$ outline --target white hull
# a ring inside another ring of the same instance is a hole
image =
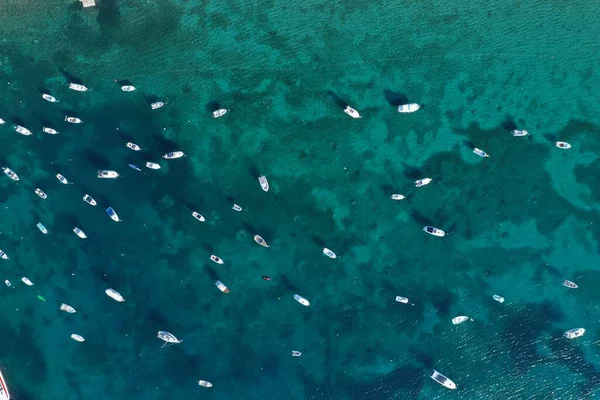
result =
[[[57,174],[56,177],[62,184],[68,184],[68,182],[66,178],[60,174]]]
[[[41,223],[37,223],[37,225],[36,225],[40,231],[44,234],[48,234],[47,228]]]
[[[395,301],[400,303],[407,304],[408,304],[409,300],[408,298],[400,296],[396,296]]]
[[[108,289],[106,289],[105,292],[107,295],[113,299],[118,302],[124,302],[125,300],[121,294],[115,290],[110,288]]]
[[[456,384],[451,380],[434,369],[433,371],[430,375],[431,378],[443,386],[449,389],[456,389]]]
[[[75,91],[84,92],[88,90],[89,89],[85,86],[80,84],[70,83],[69,86],[70,89]]]
[[[54,103],[58,102],[58,100],[54,97],[48,94],[42,94],[42,98],[49,102]]]
[[[214,111],[212,114],[213,118],[218,118],[223,116],[229,111],[226,109],[221,109]]]
[[[192,214],[194,218],[201,222],[205,222],[205,218],[200,214],[194,211]]]
[[[14,181],[19,181],[19,178],[17,174],[9,168],[5,167],[3,167],[3,171],[5,174],[7,176]]]
[[[76,334],[72,334],[70,337],[74,340],[79,342],[83,342],[86,340],[80,335]]]
[[[107,179],[114,179],[119,177],[119,175],[116,171],[108,170],[99,170],[97,173],[98,178]]]
[[[412,113],[420,109],[421,107],[419,104],[415,103],[408,103],[410,104],[399,105],[397,109],[399,113]]]
[[[212,261],[218,264],[222,264],[225,262],[217,256],[213,255],[211,255],[210,258]]]
[[[6,260],[10,259],[9,258],[7,254],[1,250],[0,251],[0,258]]]
[[[473,149],[473,153],[481,157],[489,157],[489,155],[481,149],[475,148]]]
[[[71,314],[76,313],[76,310],[71,306],[64,303],[62,303],[59,308],[62,311],[64,311]]]
[[[5,122],[1,117],[0,120],[0,125],[5,124]]]
[[[574,289],[578,288],[578,285],[571,281],[567,280],[563,280],[562,285],[568,288]]]
[[[242,211],[242,207],[238,206],[240,205],[234,204],[232,208],[234,211],[238,211],[238,212]]]
[[[153,110],[161,108],[166,104],[163,102],[153,102],[155,103],[151,103],[151,109]]]
[[[174,335],[169,332],[165,331],[159,331],[157,335],[158,338],[166,342],[166,343],[170,343],[177,344],[182,342],[182,340],[177,339]]]
[[[168,153],[162,156],[165,159],[177,159],[183,157],[185,154],[181,151],[178,151],[174,152]]]
[[[65,122],[66,121],[73,124],[81,124],[83,121],[80,119],[76,117],[72,117],[66,116],[65,118]]]
[[[19,125],[15,125],[15,131],[25,136],[29,136],[32,135],[32,132],[26,128],[23,127]]]
[[[306,307],[310,306],[310,302],[305,298],[297,294],[293,294],[295,295],[293,296],[295,300],[304,306],[306,306]]]
[[[36,187],[35,192],[40,198],[45,199],[47,198],[47,194],[40,189]]]
[[[415,186],[418,187],[422,187],[427,185],[432,182],[432,179],[430,178],[426,178],[419,180],[415,181]]]
[[[452,319],[452,323],[455,325],[461,324],[468,320],[470,318],[467,316],[458,316]]]
[[[498,295],[493,295],[493,299],[498,302],[501,303],[503,303],[505,300],[502,296]]]
[[[150,169],[152,169],[157,170],[161,168],[161,166],[159,164],[151,162],[146,162],[145,166]]]
[[[425,226],[423,229],[423,231],[431,235],[438,237],[443,237],[447,234],[442,230],[434,227],[429,226]]]
[[[266,241],[260,236],[258,235],[254,235],[254,241],[258,244],[264,247],[270,247]]]
[[[96,206],[97,204],[97,203],[90,195],[86,194],[83,197],[83,201],[93,206]]]
[[[125,145],[130,149],[136,151],[140,151],[141,149],[141,147],[134,143],[129,142]]]
[[[52,128],[44,127],[43,128],[43,132],[48,134],[55,135],[59,133],[59,132]]]
[[[33,282],[26,277],[22,277],[21,280],[22,282],[28,286],[32,286],[34,285]]]
[[[121,221],[119,218],[117,213],[112,208],[112,207],[108,207],[106,210],[107,215],[114,221],[116,222],[120,222]]]
[[[585,334],[586,330],[583,328],[574,328],[576,329],[571,329],[567,331],[563,334],[564,337],[570,339],[574,339],[580,337],[581,337]]]
[[[405,199],[405,196],[400,194],[393,194],[389,197],[393,200],[401,200]]]
[[[358,111],[349,106],[347,106],[344,110],[345,113],[353,118],[361,118],[361,117]]]
[[[259,182],[259,183],[263,191],[268,192],[270,187],[267,179],[266,176],[262,175],[258,178]]]
[[[230,292],[228,288],[220,281],[216,281],[215,284],[219,290],[223,292],[224,293],[228,293]]]
[[[87,235],[79,228],[74,226],[73,231],[76,235],[82,239],[86,239],[87,237]]]
[[[125,85],[121,87],[121,90],[125,92],[132,92],[136,90],[137,89],[133,86],[129,85]]]
[[[557,148],[564,149],[570,149],[571,147],[571,145],[570,144],[566,142],[561,142],[559,141],[555,144]]]
[[[327,248],[323,248],[322,253],[332,259],[336,259],[337,257],[337,256],[334,252]]]
[[[201,380],[198,381],[199,386],[202,386],[207,388],[211,388],[213,385],[213,384],[207,381]]]
[[[524,130],[513,130],[512,132],[513,136],[518,137],[524,136],[528,135],[528,131]]]

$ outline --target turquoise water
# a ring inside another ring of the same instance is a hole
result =
[[[510,1],[497,3],[445,1],[411,2],[253,2],[97,0],[98,7],[84,10],[75,2],[6,0],[0,4],[0,119],[0,161],[21,176],[19,184],[0,176],[0,246],[11,258],[0,262],[2,277],[14,285],[0,288],[3,323],[0,327],[0,367],[15,399],[505,399],[585,399],[600,395],[598,348],[599,223],[600,79],[597,7],[593,2]],[[166,162],[160,171],[135,172],[126,164],[160,160],[162,153],[183,149],[188,157]],[[434,367],[455,381],[459,389],[450,392],[427,377]],[[394,108],[405,100],[425,105],[418,113],[401,115]],[[168,330],[184,341],[161,349],[158,330]],[[569,342],[561,336],[566,329],[585,326],[586,336]],[[421,228],[429,223],[451,233],[442,239],[426,235]],[[98,180],[97,169],[113,169],[122,174],[118,180]],[[363,119],[351,119],[338,107],[346,102],[361,112]],[[82,94],[66,89],[69,80],[80,81],[92,90]],[[216,121],[208,112],[218,103],[232,111]],[[127,300],[117,304],[103,293],[109,286],[119,291]],[[34,132],[29,138],[13,132],[12,123],[20,123]],[[256,178],[263,173],[270,179],[271,191],[261,191]],[[74,126],[63,122],[65,113],[78,115],[85,123]],[[103,211],[112,205],[124,222],[115,224]],[[55,105],[41,100],[40,90],[47,90],[61,101]],[[256,245],[251,237],[258,232],[272,245],[267,249]],[[139,90],[123,93],[115,81],[127,80]],[[516,139],[508,132],[515,127],[529,130],[530,136]],[[427,175],[434,182],[417,190],[412,182]],[[312,301],[307,309],[292,300],[295,292]],[[87,192],[100,203],[94,209],[80,200]],[[78,309],[73,315],[57,311],[62,301]],[[459,314],[475,319],[454,327],[450,321]],[[84,242],[70,231],[75,224],[89,235]],[[225,296],[213,284],[219,278],[232,290]],[[567,152],[553,147],[557,138],[574,146]],[[483,160],[470,152],[473,145],[492,155]],[[332,261],[320,253],[325,245],[340,256]],[[59,171],[74,184],[65,187],[53,177]],[[562,278],[579,283],[577,291],[561,287]],[[168,104],[152,112],[148,103],[159,98]],[[144,149],[136,154],[123,145],[131,140]],[[204,225],[190,217],[193,209],[207,217]],[[41,134],[42,125],[55,127],[60,135]],[[51,232],[45,237],[34,227],[40,220]],[[396,295],[407,296],[414,306],[394,302]],[[390,201],[392,192],[407,195],[405,202]],[[38,186],[49,195],[44,202],[33,193]],[[198,378],[213,382],[211,390],[197,386]],[[226,260],[222,266],[209,261],[211,253]],[[82,344],[68,338],[73,332],[87,338]],[[504,305],[491,300],[493,293],[506,297]],[[24,275],[36,284],[30,288],[19,281]],[[230,209],[235,202],[245,209],[238,213]]]

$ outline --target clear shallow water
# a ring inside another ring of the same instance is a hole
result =
[[[0,127],[0,161],[20,174],[20,183],[0,178],[0,247],[12,257],[0,267],[16,288],[0,288],[5,323],[0,327],[0,366],[16,399],[144,398],[284,399],[547,399],[578,399],[597,395],[598,245],[598,100],[600,92],[594,5],[574,2],[567,6],[542,2],[468,5],[449,1],[414,5],[383,1],[378,3],[243,3],[98,1],[99,7],[86,11],[59,1],[10,2],[0,4],[0,116],[9,123]],[[143,174],[128,168],[180,148],[189,156]],[[452,378],[460,388],[450,393],[427,377],[433,367]],[[156,331],[169,330],[185,342],[161,350]],[[426,105],[413,115],[398,115],[393,107],[406,99]],[[441,240],[423,234],[422,225],[431,223],[453,234]],[[589,330],[581,340],[562,340],[562,331],[580,325]],[[123,176],[114,182],[96,179],[96,169],[117,169]],[[226,117],[213,121],[208,110],[215,101],[232,110]],[[349,119],[337,105],[346,101],[363,113],[360,120]],[[93,90],[84,94],[66,90],[68,79],[78,79]],[[63,122],[65,112],[74,112],[86,123],[74,127]],[[102,292],[111,286],[128,300],[116,304]],[[36,135],[18,136],[9,124],[20,121]],[[514,138],[507,132],[513,125],[530,130],[531,137]],[[256,177],[262,172],[270,178],[271,192],[261,192]],[[116,80],[129,79],[139,91],[123,94]],[[102,210],[113,206],[124,222],[116,225]],[[556,137],[574,144],[567,153],[552,146]],[[464,313],[475,321],[452,327],[451,318]],[[417,191],[412,181],[427,175],[435,181]],[[470,152],[471,143],[492,155],[483,161]],[[40,98],[40,87],[61,100],[51,105]],[[580,283],[576,292],[559,286],[563,277]],[[265,250],[251,240],[259,232],[272,246]],[[153,112],[148,104],[156,96],[169,104]],[[223,296],[213,284],[220,278],[233,292]],[[124,147],[130,139],[145,148],[139,155]],[[57,310],[64,301],[79,311],[71,316]],[[94,209],[80,200],[88,192],[100,203]],[[63,187],[53,176],[59,171],[75,184]],[[82,242],[70,230],[79,225],[90,237]],[[292,299],[296,292],[313,303],[306,309]],[[325,245],[341,257],[332,261],[320,253]],[[395,295],[407,296],[415,306],[395,304]],[[60,136],[41,134],[43,125],[55,126]],[[388,199],[397,191],[410,197],[399,204]],[[201,225],[190,216],[196,209],[208,219]],[[43,202],[32,191],[40,186],[50,197]],[[41,220],[51,232],[44,237],[34,225]],[[87,339],[82,345],[68,338],[76,331]],[[210,253],[225,259],[223,267],[209,261]],[[211,380],[213,389],[199,388],[197,379]],[[502,306],[490,298],[495,292],[507,298]],[[24,274],[36,284],[29,288],[18,281]],[[234,201],[245,209],[239,214],[230,209]],[[291,349],[304,352],[301,358],[290,357]]]

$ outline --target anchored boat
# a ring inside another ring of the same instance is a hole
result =
[[[346,108],[344,110],[345,113],[353,118],[361,118],[361,117],[358,111],[349,106],[346,106]]]
[[[195,211],[193,211],[192,214],[192,216],[196,219],[201,222],[205,222],[205,218],[202,215]]]
[[[512,132],[513,136],[518,137],[524,136],[528,135],[528,131],[524,130],[513,130]]]
[[[106,212],[113,221],[117,222],[121,222],[123,220],[120,220],[117,214],[112,207],[108,207],[106,210]]]
[[[97,204],[96,200],[92,198],[89,194],[85,194],[83,197],[83,201],[93,206],[96,206]]]
[[[125,300],[121,294],[115,290],[110,288],[108,289],[106,289],[105,292],[108,296],[119,302],[124,302]]]
[[[58,101],[54,96],[47,94],[43,93],[45,94],[42,94],[42,98],[49,102],[54,103],[58,102]]]
[[[434,236],[440,237],[444,237],[446,234],[443,230],[433,227],[429,226],[425,226],[423,229],[423,231],[430,234]]]
[[[468,316],[458,316],[452,319],[452,323],[455,325],[461,324],[470,319]]]
[[[177,159],[183,157],[185,154],[181,151],[174,151],[176,152],[171,152],[164,155],[163,156],[164,159]]]
[[[401,194],[393,194],[389,197],[393,200],[401,200],[405,199],[405,196]]]
[[[61,174],[57,174],[56,177],[62,184],[67,184],[69,183],[66,178],[62,175]]]
[[[136,90],[136,88],[134,86],[130,85],[125,85],[121,87],[121,90],[125,92],[131,92]]]
[[[79,228],[74,226],[73,231],[76,235],[82,239],[86,239],[87,237],[87,235]]]
[[[74,340],[80,342],[84,342],[85,340],[81,335],[77,334],[71,334],[70,338],[71,337]]]
[[[176,336],[169,332],[165,331],[159,331],[157,335],[157,337],[165,342],[162,347],[164,347],[168,345],[169,344],[178,344],[182,342],[184,340],[178,340]]]
[[[80,84],[73,83],[69,83],[69,87],[70,89],[75,91],[84,92],[88,90],[89,89],[85,86]]]
[[[55,135],[59,133],[59,132],[52,128],[47,127],[43,127],[43,132],[48,134]]]
[[[160,102],[154,102],[150,104],[152,110],[158,109],[164,106],[166,104],[163,102],[158,101]]]
[[[433,371],[430,375],[431,378],[443,386],[449,389],[456,389],[457,387],[455,383],[451,380],[442,374],[435,370],[433,370]]]
[[[566,331],[563,335],[564,337],[570,339],[581,337],[585,334],[586,330],[583,328],[576,328]]]
[[[222,264],[225,262],[222,259],[215,255],[211,255],[210,258],[212,261],[218,264]]]
[[[119,175],[116,171],[108,170],[98,170],[97,174],[98,178],[111,179],[115,179],[119,177]]]
[[[399,113],[412,113],[420,109],[421,107],[419,104],[415,103],[411,103],[407,104],[399,105],[397,109]]]
[[[332,259],[336,259],[337,257],[337,255],[331,250],[327,248],[323,248],[322,252],[327,256]]]
[[[39,230],[44,234],[48,234],[48,231],[46,227],[40,222],[38,223],[36,224],[38,225],[36,225]]]
[[[571,145],[569,143],[565,142],[557,141],[555,145],[556,145],[557,148],[564,149],[570,149],[571,147]]]
[[[473,153],[479,156],[484,158],[489,156],[486,152],[480,149],[476,148],[474,148],[473,151]]]
[[[23,135],[27,136],[32,135],[32,132],[28,129],[22,126],[18,125],[14,125],[14,127],[15,131]]]
[[[294,294],[294,296],[293,296],[295,300],[304,306],[310,306],[310,302],[305,298],[302,296],[298,294]]]
[[[207,381],[201,380],[199,380],[198,383],[199,385],[207,388],[211,388],[213,385],[213,384]]]
[[[145,166],[150,169],[152,169],[156,170],[161,168],[162,167],[158,164],[153,162],[146,162]]]
[[[218,289],[224,293],[230,293],[230,290],[219,280],[218,279],[215,283],[215,284],[218,288]]]
[[[267,243],[262,237],[258,235],[254,235],[254,241],[258,244],[264,247],[270,247]]]
[[[41,188],[37,188],[36,187],[35,192],[40,198],[45,199],[47,198],[47,194],[40,189]]]
[[[212,112],[212,114],[213,118],[218,118],[223,116],[230,110],[226,109],[219,109]]]
[[[69,116],[65,116],[65,121],[66,121],[73,124],[81,124],[83,122],[80,118]]]
[[[259,183],[263,191],[268,192],[269,190],[269,184],[267,179],[266,176],[262,175],[258,177]]]
[[[3,259],[8,260],[9,258],[8,256],[4,251],[0,250],[0,258]]]
[[[76,310],[71,306],[67,304],[63,303],[62,303],[59,308],[62,311],[64,311],[68,313],[76,313]]]
[[[418,187],[422,187],[428,185],[433,180],[430,178],[425,178],[415,181],[415,186]]]
[[[138,145],[134,143],[130,142],[129,142],[125,145],[130,149],[131,149],[135,151],[140,151],[141,149],[142,148]]]
[[[3,172],[11,179],[14,181],[19,181],[19,178],[17,174],[9,168],[7,167],[2,167]]]

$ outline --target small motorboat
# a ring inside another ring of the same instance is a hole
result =
[[[133,164],[128,164],[129,167],[137,171],[142,172],[142,170],[140,168]]]
[[[266,281],[271,281],[272,279],[272,278],[268,276],[264,276],[263,274],[262,279]]]
[[[232,208],[234,210],[239,212],[242,211],[242,207],[236,204],[234,204]]]
[[[222,264],[225,262],[222,259],[215,255],[211,255],[210,258],[212,261],[218,264]]]
[[[127,92],[131,92],[136,90],[136,88],[134,86],[130,85],[123,85],[121,88],[122,91]]]
[[[0,125],[5,124],[5,122],[1,117],[0,120]]]
[[[23,135],[27,136],[32,135],[32,132],[28,129],[22,126],[18,125],[14,125],[14,127],[15,131]]]
[[[423,229],[423,231],[430,234],[434,236],[440,237],[444,237],[446,234],[443,230],[433,227],[429,226],[425,226]]]
[[[38,225],[36,225],[39,230],[44,234],[48,234],[48,231],[46,227],[40,222],[38,223],[36,224]]]
[[[422,187],[428,185],[433,180],[430,178],[425,178],[415,181],[415,187]]]
[[[412,113],[420,109],[421,107],[419,104],[415,103],[408,103],[410,104],[406,104],[400,105],[397,108],[397,109],[399,113]]]
[[[470,319],[468,316],[458,316],[452,319],[452,323],[455,325],[461,324]]]
[[[73,83],[69,83],[69,89],[71,89],[75,91],[84,92],[88,90],[89,89],[85,86],[80,84]]]
[[[570,149],[571,147],[571,145],[569,143],[565,142],[557,141],[555,145],[556,145],[557,148],[564,149]]]
[[[157,337],[165,342],[162,347],[164,347],[168,344],[178,344],[182,342],[184,340],[179,340],[176,336],[169,332],[165,331],[159,331],[157,335]]]
[[[198,381],[199,386],[202,386],[207,388],[211,388],[213,385],[212,383],[207,381],[201,380]]]
[[[34,284],[31,280],[26,277],[22,277],[21,280],[22,282],[28,286],[33,286]]]
[[[3,259],[8,260],[9,258],[8,256],[4,251],[0,250],[0,258]]]
[[[218,118],[223,116],[230,110],[226,109],[219,109],[212,112],[212,117],[214,118]]]
[[[572,289],[578,288],[578,285],[571,281],[567,280],[563,280],[562,285],[568,288],[574,288]]]
[[[70,338],[71,337],[74,340],[80,342],[84,342],[85,340],[81,335],[75,334],[71,334]]]
[[[71,306],[67,304],[63,303],[62,303],[59,308],[62,311],[64,311],[68,313],[76,313],[76,310]]]
[[[96,206],[97,204],[97,203],[89,194],[85,194],[83,197],[83,201],[93,206]]]
[[[303,354],[299,351],[293,350],[291,353],[292,356],[297,357],[299,357]]]
[[[80,118],[69,116],[65,116],[65,121],[66,121],[73,124],[81,124],[83,122]]]
[[[346,106],[346,108],[344,110],[345,113],[353,118],[361,118],[361,117],[358,111],[349,106]]]
[[[163,156],[164,159],[177,159],[182,157],[186,155],[181,151],[174,151],[176,152],[171,152],[164,155]]]
[[[108,207],[105,211],[112,220],[116,222],[120,222],[123,220],[120,220],[117,214],[112,207]]]
[[[479,156],[484,158],[489,156],[486,152],[480,149],[476,148],[474,148],[473,151],[473,153]]]
[[[66,178],[62,175],[61,174],[57,174],[56,177],[62,184],[67,184],[69,183]]]
[[[310,302],[305,298],[302,296],[298,294],[294,294],[293,296],[295,300],[304,306],[310,306]]]
[[[192,214],[192,216],[196,219],[201,222],[205,222],[205,218],[202,215],[195,211],[193,211]]]
[[[47,194],[40,189],[41,188],[37,188],[36,187],[35,192],[40,198],[45,199],[47,198]]]
[[[583,328],[576,328],[568,330],[562,335],[566,338],[571,339],[581,337],[585,334],[586,330]]]
[[[7,285],[5,286],[12,287],[12,285],[10,281],[9,280],[5,280],[4,283]]]
[[[503,297],[499,295],[494,294],[493,297],[494,300],[500,303],[503,303],[505,301],[504,297]]]
[[[400,296],[396,296],[394,301],[405,304],[410,304],[408,298]]]
[[[336,259],[337,257],[337,255],[331,250],[327,248],[323,248],[322,252],[327,256],[332,259]]]
[[[53,103],[59,102],[58,101],[54,96],[47,94],[43,93],[45,94],[42,94],[42,98],[47,101]]]
[[[162,167],[158,164],[153,162],[146,162],[145,166],[150,169],[152,169],[156,170],[161,168]]]
[[[259,235],[254,235],[254,241],[258,244],[264,247],[270,247],[266,241]]]
[[[268,192],[269,190],[269,184],[267,179],[266,176],[262,175],[258,177],[258,180],[260,185],[263,191]]]
[[[152,110],[158,109],[164,106],[166,104],[163,102],[154,102],[150,104]]]
[[[135,151],[140,151],[141,149],[142,148],[138,145],[134,143],[130,142],[129,142],[125,145],[129,148]]]
[[[528,131],[524,130],[513,130],[512,133],[513,136],[517,137],[524,136],[528,135]]]
[[[405,199],[405,196],[401,194],[393,194],[389,197],[393,200],[401,200]]]
[[[119,177],[119,175],[116,171],[108,170],[98,170],[97,174],[98,178],[110,179],[114,179]]]
[[[125,300],[123,296],[118,292],[115,290],[111,288],[107,289],[106,288],[105,292],[108,296],[112,298],[118,302],[124,302]]]
[[[47,127],[43,127],[43,132],[48,134],[55,135],[59,133],[59,132],[52,128]]]
[[[455,383],[451,380],[434,369],[433,371],[430,375],[431,378],[440,384],[449,389],[456,389],[457,387]]]
[[[14,181],[19,181],[19,178],[17,174],[9,168],[7,167],[2,167],[4,174]]]
[[[82,239],[86,239],[87,237],[87,235],[79,228],[74,226],[73,231],[76,235]]]
[[[230,290],[219,280],[218,279],[215,283],[215,284],[218,288],[218,289],[224,293],[230,293]]]

